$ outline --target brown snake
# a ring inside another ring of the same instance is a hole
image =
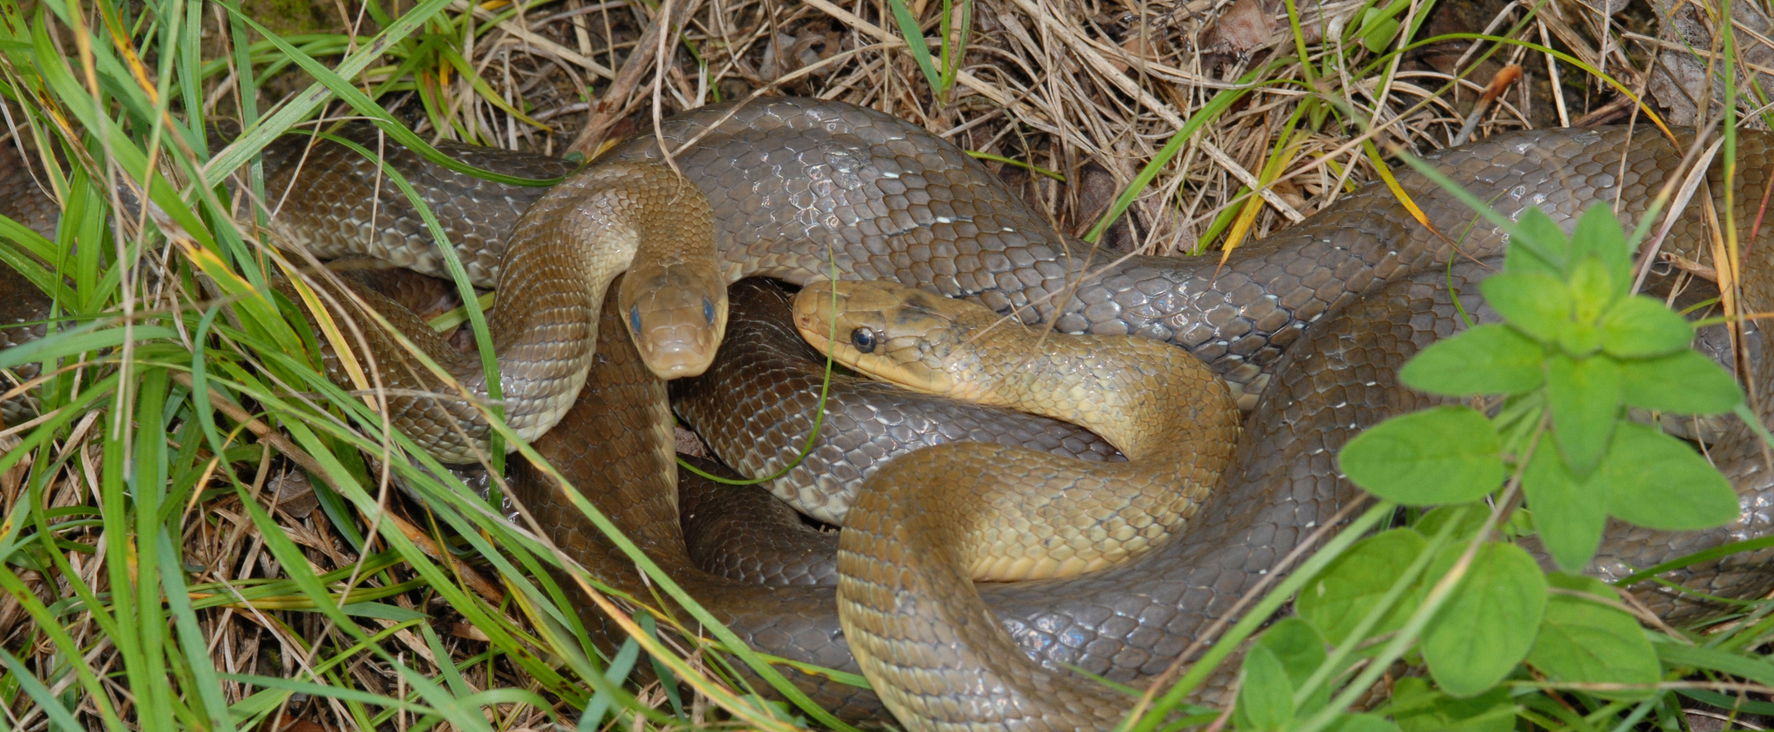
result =
[[[1428,401],[1392,390],[1391,374],[1417,347],[1458,327],[1442,266],[1454,259],[1493,257],[1501,237],[1446,194],[1414,175],[1402,176],[1403,189],[1460,250],[1412,222],[1389,191],[1372,186],[1239,253],[1216,274],[1217,259],[1133,257],[1118,261],[1055,233],[990,174],[950,145],[903,121],[846,105],[808,100],[771,99],[696,110],[667,121],[662,136],[671,144],[696,138],[675,161],[709,201],[727,279],[754,272],[802,284],[825,274],[830,256],[845,278],[902,280],[1069,332],[1132,333],[1184,345],[1236,384],[1270,382],[1215,496],[1193,521],[1189,535],[1112,569],[1072,579],[984,586],[980,594],[1017,642],[1048,669],[1012,662],[987,670],[932,656],[928,672],[944,679],[928,720],[901,718],[908,726],[1008,724],[1029,728],[1098,728],[1120,717],[1089,683],[1053,667],[1064,664],[1117,680],[1137,680],[1165,670],[1315,525],[1358,497],[1334,472],[1333,453],[1354,427]],[[605,402],[582,399],[537,445],[581,489],[604,488],[595,500],[706,606],[760,650],[850,669],[830,589],[751,586],[704,575],[685,557],[674,508],[664,495],[674,471],[658,431],[669,424],[661,385],[625,363],[606,324],[594,373]],[[1646,132],[1554,130],[1504,135],[1430,157],[1438,167],[1508,216],[1536,204],[1566,222],[1591,201],[1617,202],[1623,215],[1636,217],[1680,164],[1680,149]],[[1612,576],[1707,546],[1768,533],[1770,485],[1754,443],[1739,429],[1711,452],[1742,492],[1741,521],[1715,532],[1669,535],[1618,527],[1610,531],[1597,571]],[[446,210],[479,206],[492,187],[505,204],[447,224],[456,243],[475,244],[474,226],[503,232],[536,191],[479,184],[449,172],[417,165],[407,176]],[[555,499],[547,481],[525,473],[518,488],[557,542],[614,585],[638,589],[631,565]],[[1740,142],[1736,221],[1745,233],[1749,310],[1769,303],[1759,262],[1768,256],[1766,242],[1746,246],[1774,159],[1766,137],[1746,134]],[[1675,578],[1719,594],[1744,597],[1766,589],[1765,550],[1690,569]],[[879,715],[868,693],[802,675],[820,701],[849,716]],[[369,198],[326,191],[330,178],[314,178],[283,206],[284,218]],[[1688,214],[1663,245],[1695,259],[1707,240],[1696,214]],[[378,240],[411,214],[398,192],[381,191]],[[660,145],[649,138],[616,149],[613,161],[654,162]],[[753,431],[743,441],[790,449],[800,442]],[[1452,270],[1456,284],[1477,280],[1483,269],[1465,264]],[[794,433],[799,416],[784,408],[772,429]],[[1683,602],[1667,594],[1657,597],[1666,611]],[[989,624],[973,624],[968,633],[996,634]],[[1304,336],[1310,348],[1281,355]]]

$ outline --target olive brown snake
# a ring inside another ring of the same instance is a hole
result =
[[[1390,374],[1423,340],[1451,333],[1458,323],[1446,299],[1442,266],[1456,258],[1484,259],[1500,250],[1497,234],[1427,182],[1407,174],[1402,185],[1441,231],[1460,238],[1461,254],[1402,214],[1390,191],[1369,186],[1302,223],[1241,251],[1217,274],[1217,262],[1137,257],[1118,262],[1057,234],[984,170],[949,145],[900,120],[845,105],[804,100],[755,100],[733,109],[703,108],[667,121],[665,139],[686,140],[714,121],[721,125],[676,156],[676,163],[709,202],[725,279],[756,273],[803,284],[825,274],[829,250],[845,277],[902,280],[1070,332],[1133,333],[1183,345],[1235,383],[1253,384],[1276,373],[1214,498],[1193,521],[1188,535],[1122,566],[1078,578],[988,587],[982,594],[1021,645],[1048,664],[1066,664],[1122,681],[1162,672],[1235,598],[1322,519],[1356,497],[1336,477],[1331,457],[1349,425],[1374,421],[1371,407],[1407,408],[1411,400],[1363,391],[1389,388]],[[1432,157],[1436,165],[1507,215],[1537,204],[1564,222],[1590,201],[1619,201],[1622,215],[1636,216],[1679,164],[1681,150],[1644,132],[1556,130],[1501,136]],[[630,522],[633,533],[717,615],[766,651],[841,666],[847,663],[829,590],[755,588],[701,576],[673,557],[673,527]],[[1767,480],[1755,445],[1733,434],[1711,452],[1744,495],[1744,517],[1725,531],[1674,536],[1617,529],[1604,549],[1602,573],[1646,565],[1701,547],[1765,533]],[[1100,720],[1037,706],[1063,695],[1006,703],[987,680],[979,702],[955,701],[955,709],[997,708],[1030,727],[1094,727]],[[1759,136],[1745,135],[1739,149],[1738,223],[1748,232],[1773,161]],[[1729,566],[1693,568],[1691,580],[1720,595],[1754,595],[1766,582],[1753,554],[1731,557]],[[657,450],[637,449],[601,473],[663,480],[671,472],[657,461]],[[501,232],[536,192],[512,188],[501,211],[470,217],[473,226]],[[1695,214],[1676,227],[1663,249],[1693,253],[1706,242]],[[583,528],[554,527],[555,541],[567,547],[583,541],[592,568],[605,550]],[[410,173],[421,189],[443,191],[440,209],[459,205],[445,171]],[[570,476],[584,449],[545,435],[541,444]],[[382,203],[376,239],[398,228],[405,202],[393,191]],[[658,144],[640,139],[614,151],[611,161],[655,162]],[[860,713],[870,702],[865,695],[832,684],[832,706]],[[563,418],[569,428],[606,416],[577,407]],[[647,500],[636,496],[617,512],[651,517]],[[280,216],[297,217],[306,205],[299,196],[286,201]],[[365,200],[306,188],[332,204]],[[1304,337],[1314,350],[1280,356]],[[633,572],[625,563],[604,566],[613,575]],[[1041,683],[1078,683],[1062,672]],[[1746,303],[1770,303],[1751,288]],[[451,232],[456,243],[472,242],[473,234]],[[1764,246],[1748,248],[1752,260],[1767,254]],[[1455,279],[1482,276],[1463,266]]]

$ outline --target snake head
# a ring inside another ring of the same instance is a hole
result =
[[[728,314],[728,302],[724,280],[711,267],[707,271],[680,266],[644,271],[630,271],[620,283],[617,301],[623,309],[623,320],[644,363],[659,378],[668,380],[701,375],[711,364],[723,340]]]
[[[981,376],[990,370],[978,368],[983,354],[976,346],[975,308],[988,319],[996,316],[981,306],[946,298],[892,282],[833,281],[810,283],[796,296],[793,307],[795,326],[809,344],[859,373],[917,391],[988,403],[997,403],[988,393],[991,388]]]

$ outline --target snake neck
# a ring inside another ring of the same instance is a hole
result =
[[[635,265],[654,268],[653,260],[675,263],[699,257],[713,270],[713,239],[706,203],[677,174],[656,166],[613,164],[587,170],[568,179],[531,207],[517,225],[498,284],[500,302],[493,319],[495,351],[498,355],[508,420],[530,425],[518,432],[529,440],[554,425],[581,389],[597,342],[599,311],[612,280]]]
[[[712,267],[712,238],[700,197],[684,195],[688,186],[668,170],[640,165],[609,165],[587,170],[564,181],[532,205],[514,228],[496,286],[498,301],[489,321],[500,380],[498,394],[504,420],[523,440],[533,440],[557,424],[584,385],[598,335],[599,312],[612,281],[639,258],[683,256],[674,251],[687,245],[706,247]],[[445,462],[474,462],[487,453],[491,429],[482,406],[494,402],[480,359],[452,348],[409,314],[380,300],[366,297],[423,355],[441,367],[442,375],[418,364],[397,337],[363,328],[368,356],[390,371],[386,384],[394,388],[385,408],[419,445]],[[328,358],[337,379],[350,373],[336,348]]]
[[[981,401],[1082,426],[1096,433],[1137,463],[1176,451],[1177,436],[1196,432],[1201,424],[1230,423],[1236,432],[1236,413],[1225,385],[1200,362],[1183,350],[1157,342],[1112,336],[1064,336],[1009,325],[992,350],[1005,356],[972,358],[969,368],[980,377],[957,390]]]

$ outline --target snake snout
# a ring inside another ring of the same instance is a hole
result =
[[[700,376],[708,369],[712,362],[715,349],[677,342],[664,345],[652,344],[639,348],[642,358],[649,370],[662,379],[668,380]]]
[[[794,296],[791,306],[791,313],[794,326],[806,342],[822,352],[827,350],[827,341],[834,337],[841,338],[846,337],[845,333],[833,334],[833,324],[846,309],[846,290],[839,281],[819,281],[808,284]],[[840,322],[837,327],[841,329],[844,325]]]

